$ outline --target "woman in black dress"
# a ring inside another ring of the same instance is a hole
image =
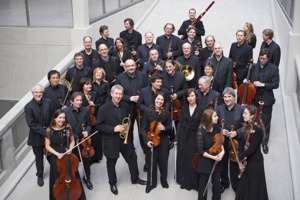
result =
[[[243,28],[245,32],[245,39],[246,43],[252,47],[252,49],[254,49],[256,45],[257,39],[255,34],[254,33],[254,29],[252,23],[248,22],[246,22]]]
[[[209,153],[210,148],[214,145],[214,139],[215,135],[220,133],[221,131],[220,127],[217,125],[218,117],[216,111],[211,109],[208,109],[203,112],[200,127],[198,130],[197,143],[198,148],[198,152],[200,155],[198,161],[199,183],[198,196],[198,200],[207,200],[207,191],[203,197],[203,194],[208,181],[214,165],[217,164],[211,178],[212,185],[212,200],[221,200],[221,194],[220,179],[222,166],[220,161],[221,161],[223,157],[225,152],[222,144],[221,147],[222,151],[217,155],[213,155]]]
[[[198,105],[199,98],[194,88],[187,89],[184,100],[189,104],[183,105],[181,109],[181,116],[177,131],[177,135],[174,144],[178,145],[177,146],[177,161],[176,165],[177,183],[179,183],[181,188],[189,190],[193,189],[198,190],[198,177],[192,166],[192,161],[194,156],[197,151],[196,139],[197,137],[197,132],[204,109],[202,106]]]
[[[50,200],[54,200],[53,188],[56,180],[59,176],[59,172],[57,170],[56,162],[58,157],[58,159],[62,159],[63,157],[63,153],[65,153],[67,148],[66,123],[65,125],[65,114],[63,110],[56,110],[53,115],[53,117],[50,126],[47,130],[47,133],[45,139],[45,147],[50,155],[48,157],[50,164],[49,187],[49,198]],[[77,180],[79,180],[82,191],[81,197],[80,198],[81,200],[85,200],[86,198],[85,194],[78,171],[76,173]],[[69,149],[73,147],[75,143],[73,133],[71,128],[70,138]],[[69,151],[68,154],[71,154],[71,151]]]
[[[171,117],[169,112],[165,106],[165,95],[161,92],[157,92],[154,98],[153,102],[148,111],[148,112],[144,113],[142,120],[141,129],[141,133],[145,142],[149,148],[148,149],[146,156],[148,166],[147,175],[147,180],[146,193],[148,193],[157,186],[157,166],[158,164],[161,175],[160,178],[161,184],[163,188],[169,188],[167,181],[168,160],[169,154],[169,136],[172,127],[171,122]],[[160,131],[159,138],[160,136],[160,141],[159,145],[154,147],[152,141],[147,138],[147,134],[150,130],[150,124],[155,121],[161,122],[156,126]],[[151,147],[154,154],[151,156]],[[152,161],[151,157],[154,159]],[[152,172],[152,177],[150,176]]]
[[[127,48],[125,41],[121,38],[116,38],[115,41],[115,46],[112,55],[118,58],[119,58],[120,62],[121,72],[125,71],[125,61],[132,58],[132,54],[131,53]]]
[[[101,106],[102,105],[106,103],[110,96],[110,86],[108,82],[105,78],[106,76],[104,69],[98,67],[94,69],[93,73],[92,90],[92,94],[96,95],[95,96],[94,98],[95,110],[95,117],[97,118],[98,111]],[[93,157],[92,155],[91,162],[92,163],[98,163],[103,158],[102,145],[102,134],[100,133],[96,133],[92,138],[92,146],[94,147],[95,153]],[[94,126],[92,126],[92,132],[96,131]]]
[[[261,143],[265,135],[265,128],[260,118],[256,127],[254,135],[251,143],[248,149],[244,149],[244,151],[240,152],[238,156],[240,161],[247,157],[247,164],[245,169],[239,182],[239,184],[235,200],[268,200],[268,195],[265,176],[264,167],[264,161],[263,156],[261,152]],[[257,108],[254,106],[247,106],[245,110],[243,115],[245,123],[244,122],[243,129],[244,137],[246,141],[251,131],[253,130],[254,120],[257,113]],[[242,165],[240,165],[240,169],[243,169],[245,167]]]

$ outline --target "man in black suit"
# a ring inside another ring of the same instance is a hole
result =
[[[76,145],[83,138],[89,137],[87,136],[91,134],[91,125],[90,110],[82,106],[82,99],[83,97],[81,92],[76,92],[74,93],[73,93],[70,99],[71,105],[65,109],[66,119],[66,123],[70,124],[72,128],[74,134]],[[90,180],[91,171],[90,168],[90,157],[86,157],[80,156],[82,147],[80,144],[80,147],[73,149],[73,152],[83,164],[84,172],[84,174],[83,179],[88,189],[91,190],[93,189],[93,185]]]
[[[101,27],[100,25],[99,32],[101,36],[102,37],[95,42],[96,49],[98,52],[99,48],[98,50],[100,44],[105,44],[109,50],[109,55],[113,55],[112,54],[114,47],[114,39],[109,37],[109,31],[108,26],[104,25],[102,25]]]
[[[90,67],[84,66],[83,61],[84,63],[84,55],[81,53],[79,52],[74,54],[74,60],[75,66],[71,68],[68,68],[65,78],[65,79],[71,83],[72,87],[72,93],[80,91],[80,81],[82,77],[92,78],[92,70]]]
[[[103,152],[107,159],[107,169],[110,187],[112,193],[116,195],[118,194],[118,190],[116,186],[117,180],[115,166],[119,157],[120,152],[128,165],[131,177],[132,184],[137,184],[146,185],[146,181],[139,179],[139,172],[137,162],[137,156],[131,140],[128,140],[128,144],[124,144],[124,139],[120,139],[120,133],[125,133],[129,127],[126,127],[122,122],[124,118],[129,116],[129,109],[128,104],[122,101],[123,91],[123,87],[117,84],[112,87],[111,92],[111,100],[101,106],[98,112],[96,125],[98,130],[102,133],[103,143]]]
[[[239,150],[243,149],[244,142],[244,138],[242,130],[243,122],[244,122],[243,117],[244,107],[240,105],[235,103],[235,97],[236,97],[234,89],[230,87],[226,87],[222,93],[224,102],[224,104],[219,106],[216,108],[218,119],[218,125],[222,126],[221,120],[224,119],[224,124],[223,135],[226,136],[223,144],[225,152],[222,160],[221,183],[221,192],[228,188],[231,182],[232,187],[235,192],[237,191],[238,183],[239,168],[237,162],[230,161],[230,182],[228,175],[228,167],[229,151],[230,153],[229,144],[230,142],[229,137],[238,141],[240,147]],[[234,130],[231,130],[231,125],[234,125]]]
[[[93,49],[92,46],[92,38],[89,36],[85,36],[83,39],[84,50],[81,51],[81,52],[84,56],[84,60],[83,65],[92,68],[92,64],[97,58],[98,60],[99,55],[97,51],[98,50]]]
[[[262,34],[263,34],[263,40],[264,40],[261,45],[261,50],[265,48],[269,50],[270,54],[269,63],[273,64],[278,67],[279,67],[281,55],[281,51],[280,47],[273,39],[274,34],[272,29],[265,29]],[[259,59],[258,60],[259,62]]]
[[[200,99],[199,104],[205,108],[211,108],[215,109],[218,105],[221,105],[221,101],[220,94],[211,88],[211,78],[208,76],[203,76],[199,78],[198,83],[199,89],[196,90],[197,94],[198,94]]]
[[[182,46],[184,43],[189,43],[191,46],[191,53],[194,57],[195,56],[199,57],[201,48],[202,48],[201,45],[200,41],[195,39],[196,35],[196,28],[192,26],[187,29],[187,38],[183,40],[181,40],[179,48],[179,56],[181,56],[183,55]]]
[[[44,186],[43,175],[44,171],[43,160],[43,149],[45,140],[46,132],[47,127],[49,127],[53,111],[53,107],[50,99],[43,98],[43,93],[44,87],[38,84],[33,87],[31,91],[33,95],[33,99],[28,103],[26,105],[24,109],[25,113],[25,118],[28,126],[30,130],[29,131],[28,141],[27,144],[32,147],[35,158],[35,162],[37,171],[36,176],[38,177],[37,182],[40,187]]]
[[[175,26],[171,23],[167,23],[164,27],[165,34],[158,37],[157,36],[156,43],[156,44],[161,46],[162,48],[162,55],[161,55],[163,60],[172,59],[176,59],[178,55],[179,52],[178,52],[180,44],[180,38],[172,34],[174,32],[175,28]]]
[[[193,8],[192,7],[189,11],[189,19],[183,22],[179,30],[178,31],[178,35],[183,35],[183,37],[186,37],[187,35],[187,30],[196,19],[196,10]],[[202,21],[200,21],[194,26],[196,29],[196,40],[200,41],[202,47],[202,43],[201,36],[203,36],[205,35],[205,31],[204,26]]]
[[[132,122],[131,125],[129,133],[129,139],[133,141],[134,141],[133,132],[134,123],[136,118],[138,114],[136,111],[138,111],[137,108],[137,104],[136,104],[139,98],[139,94],[142,88],[148,86],[148,77],[143,73],[139,71],[136,71],[136,67],[137,67],[133,59],[128,59],[125,63],[126,72],[118,75],[116,80],[116,84],[118,84],[122,86],[124,91],[123,92],[122,101],[126,102],[129,106],[130,117]],[[145,154],[146,154],[146,147],[143,140],[142,136],[139,133],[140,144]],[[138,129],[140,126],[139,117],[138,119]]]
[[[117,75],[121,73],[120,60],[117,58],[113,56],[109,56],[108,53],[108,49],[106,45],[104,44],[100,44],[99,47],[98,52],[100,56],[97,60],[93,62],[93,70],[98,67],[99,67],[103,68],[106,74],[106,79],[110,84],[111,86],[114,85],[116,78]]]
[[[151,49],[149,52],[149,59],[145,65],[144,66],[142,72],[146,74],[150,77],[154,74],[157,73],[162,74],[165,69],[165,61],[160,59],[159,54],[159,52],[155,49]]]
[[[205,43],[206,47],[201,49],[200,56],[199,56],[201,68],[203,69],[204,65],[206,62],[208,58],[212,57],[212,56],[214,52],[215,39],[214,36],[210,35],[207,35],[205,39]],[[202,74],[204,74],[203,71]]]
[[[279,75],[279,71],[278,67],[273,64],[269,62],[270,57],[270,53],[268,49],[262,49],[259,54],[259,63],[254,65],[250,75],[250,81],[256,86],[257,90],[256,95],[254,101],[256,106],[259,106],[259,101],[263,101],[264,103],[262,110],[261,118],[265,126],[266,136],[262,143],[263,151],[266,155],[269,149],[267,144],[269,140],[270,134],[270,130],[273,106],[275,99],[274,95],[273,90],[278,88],[280,79]]]
[[[120,33],[120,38],[122,38],[125,42],[128,50],[133,52],[132,53],[135,57],[137,48],[141,45],[142,45],[142,36],[139,32],[134,29],[134,22],[131,18],[127,18],[124,20],[124,24],[125,30],[121,32]],[[131,50],[133,49],[136,51],[133,51]]]

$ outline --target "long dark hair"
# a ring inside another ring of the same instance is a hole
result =
[[[195,88],[190,88],[185,92],[184,101],[186,104],[190,104],[189,103],[187,99],[190,95],[192,93],[194,93],[196,97],[196,104],[198,104],[200,100],[200,98],[198,94],[197,93]]]
[[[155,99],[160,95],[164,98],[164,102],[162,106],[164,109],[164,110],[166,109],[165,106],[166,102],[166,98],[164,93],[160,91],[158,91],[155,95],[152,101],[152,103],[149,109],[150,116],[151,115],[155,115],[156,111],[155,104]],[[164,115],[165,113],[165,111],[160,114]]]
[[[81,92],[83,93],[84,92],[83,89],[84,85],[87,84],[92,84],[91,79],[86,77],[82,77],[84,78],[81,78],[80,82],[80,86],[79,87]]]
[[[254,124],[254,120],[256,116],[257,112],[257,107],[252,105],[248,105],[245,109],[249,110],[250,114],[250,115],[254,115],[253,120],[244,123],[242,129],[244,136],[245,140],[247,140],[248,136],[250,133]],[[261,119],[262,118],[259,118],[257,126],[262,129],[263,133],[264,138],[266,134],[265,131],[265,127]]]
[[[214,125],[212,119],[213,114],[217,112],[216,111],[212,109],[206,109],[203,113],[201,120],[200,127],[201,128],[203,128],[208,132],[212,129],[213,125]]]
[[[50,124],[51,127],[55,127],[56,125],[55,119],[61,114],[66,112],[63,111],[65,110],[59,109],[57,110],[53,113],[53,114]],[[66,120],[64,124],[65,126],[66,124]]]

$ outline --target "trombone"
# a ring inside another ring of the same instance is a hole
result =
[[[129,116],[124,118],[122,122],[122,126],[123,126],[125,130],[122,132],[120,132],[120,137],[121,139],[125,139],[123,143],[125,144],[129,143],[126,141],[128,140],[128,136],[131,123],[130,117],[130,113]]]

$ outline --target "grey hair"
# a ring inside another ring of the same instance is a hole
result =
[[[32,87],[31,91],[33,94],[36,87],[40,87],[44,93],[44,87],[40,84],[36,84]]]
[[[233,97],[237,97],[236,96],[234,89],[231,87],[226,87],[223,91],[222,95],[224,96],[226,94],[232,95]]]
[[[114,90],[121,90],[123,94],[123,87],[121,85],[117,84],[115,85],[111,88],[111,92],[114,92]]]
[[[145,37],[149,32],[154,38],[154,34],[150,31],[149,31],[145,33]]]
[[[211,78],[208,76],[203,76],[199,78],[200,81],[200,79],[205,81],[205,84],[210,85],[211,83]]]

